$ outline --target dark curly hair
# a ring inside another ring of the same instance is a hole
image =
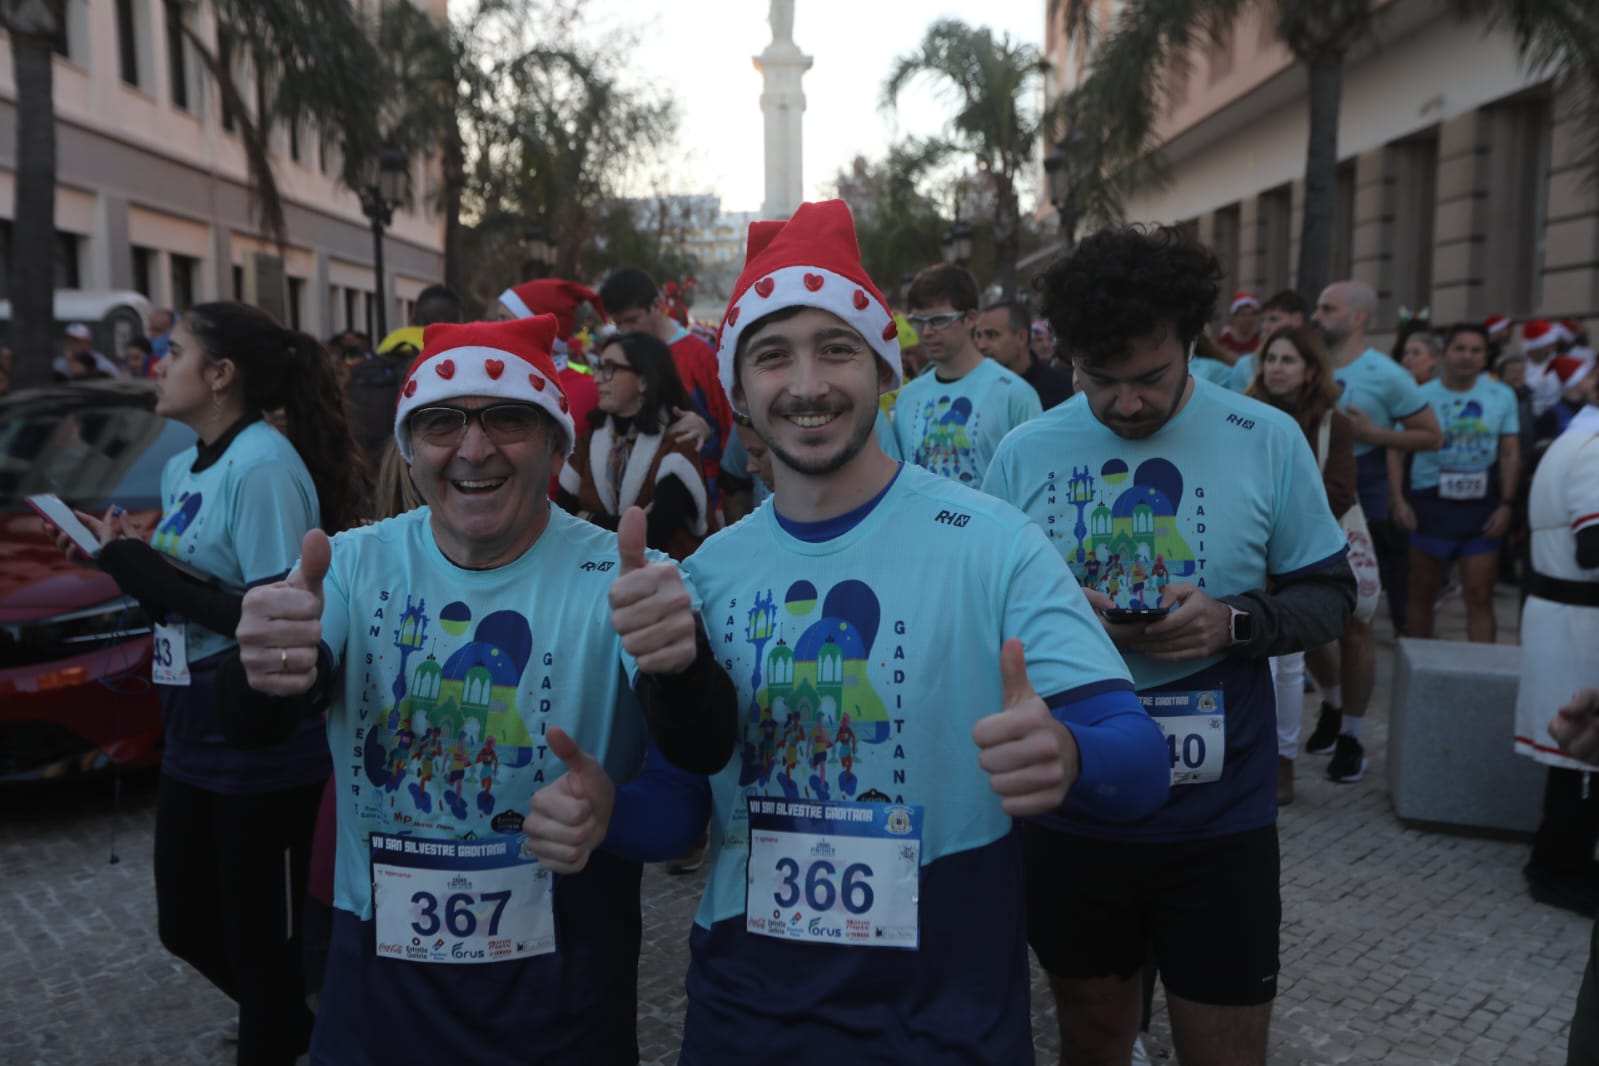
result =
[[[1068,356],[1098,367],[1126,357],[1130,339],[1149,336],[1168,324],[1174,326],[1185,351],[1212,318],[1223,274],[1215,254],[1174,227],[1134,225],[1104,228],[1082,241],[1072,253],[1054,262],[1035,283],[1042,295],[1043,312]]]

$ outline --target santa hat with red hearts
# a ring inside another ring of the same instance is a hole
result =
[[[500,295],[499,301],[520,318],[530,317],[541,314],[553,314],[557,320],[557,338],[569,341],[574,332],[576,310],[583,304],[591,304],[603,320],[606,315],[601,299],[594,291],[576,282],[560,279],[540,279],[509,288]]]
[[[1508,331],[1512,323],[1508,316],[1501,314],[1492,314],[1485,319],[1484,328],[1490,338],[1494,338]]]
[[[1555,345],[1563,339],[1561,331],[1553,324],[1546,320],[1539,319],[1526,322],[1522,327],[1522,346],[1525,351],[1531,352]]]
[[[749,326],[773,312],[795,307],[809,307],[831,312],[858,332],[892,372],[896,388],[903,379],[897,326],[887,304],[862,267],[853,219],[846,202],[835,200],[802,203],[787,221],[754,221],[749,228],[746,261],[720,326],[717,348],[722,385],[730,400],[734,393],[734,361],[740,337]]]
[[[1244,290],[1237,290],[1234,295],[1230,305],[1230,313],[1235,313],[1243,307],[1259,308],[1259,302],[1253,294]]]
[[[395,419],[395,436],[400,454],[409,463],[414,454],[407,419],[414,410],[465,397],[487,397],[531,404],[547,412],[566,435],[565,451],[569,454],[576,439],[567,396],[560,385],[551,352],[558,325],[555,315],[548,314],[502,322],[440,323],[425,327],[423,348],[409,370],[399,395]]]

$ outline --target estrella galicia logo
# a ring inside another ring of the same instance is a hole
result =
[[[902,836],[907,835],[912,831],[912,813],[909,808],[898,805],[888,808],[885,828],[889,833]]]

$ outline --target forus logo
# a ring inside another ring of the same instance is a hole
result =
[[[450,956],[458,960],[469,960],[486,958],[486,951],[480,948],[474,949],[469,949],[461,941],[451,946]]]
[[[811,919],[807,928],[808,935],[813,938],[825,938],[836,939],[841,938],[841,930],[830,927],[823,927],[819,917]]]

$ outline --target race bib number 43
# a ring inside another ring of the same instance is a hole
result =
[[[783,939],[867,947],[917,949],[922,810],[921,806],[874,803],[811,803],[752,797],[749,803],[749,848],[746,923],[749,933]]]
[[[152,631],[152,679],[155,684],[174,686],[190,686],[191,680],[187,659],[186,638],[186,624],[180,621],[174,624],[155,624]]]
[[[409,962],[464,964],[495,962],[551,953],[556,947],[550,876],[521,846],[524,839],[520,833],[483,840],[440,840],[373,833],[371,839],[377,955]]]
[[[1217,690],[1190,692],[1155,692],[1138,696],[1140,701],[1164,734],[1171,762],[1171,785],[1178,785],[1214,782],[1221,778],[1224,763],[1226,731],[1223,694]]]

